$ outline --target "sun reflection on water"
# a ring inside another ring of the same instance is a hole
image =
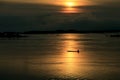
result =
[[[83,46],[81,46],[74,40],[78,38],[78,36],[73,34],[66,34],[68,35],[64,35],[62,36],[68,40],[64,43],[64,47],[63,50],[64,52],[63,57],[65,58],[63,58],[65,62],[65,65],[64,63],[63,69],[64,69],[66,73],[71,74],[73,74],[77,72],[77,67],[79,66],[75,66],[77,65],[75,64],[81,60],[79,58],[80,54],[76,52],[67,52],[68,50],[75,51],[79,49],[81,47]]]
[[[80,48],[80,45],[75,41],[79,36],[72,34],[66,34],[68,35],[63,35],[64,39],[68,40],[64,42],[64,52],[66,48],[66,50],[72,50],[74,50],[72,51],[77,50]]]
[[[60,34],[58,39],[58,44],[59,42],[58,46],[60,51],[58,51],[57,55],[53,55],[51,52],[49,55],[41,55],[41,57],[38,56],[33,59],[32,58],[32,63],[36,63],[37,64],[33,64],[32,67],[31,74],[39,76],[40,75],[49,75],[60,77],[69,76],[73,76],[80,75],[84,74],[84,69],[85,69],[84,65],[80,64],[82,63],[86,63],[86,59],[87,61],[86,57],[85,59],[86,55],[84,55],[81,49],[84,47],[81,42],[82,41],[75,41],[78,40],[83,37],[83,36],[75,34]],[[75,51],[79,49],[80,51],[80,53],[76,52],[68,52],[68,50],[72,50]],[[47,74],[46,72],[47,70]]]

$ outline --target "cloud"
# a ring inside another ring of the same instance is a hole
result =
[[[3,31],[19,31],[36,30],[48,30],[65,29],[71,29],[88,30],[104,30],[120,29],[120,10],[119,12],[120,6],[108,5],[107,4],[105,5],[87,6],[84,6],[76,7],[81,10],[82,8],[83,12],[81,13],[70,14],[60,13],[59,10],[63,7],[49,5],[45,5],[41,4],[42,5],[32,4],[27,4],[9,3],[4,4],[0,6],[0,30]]]

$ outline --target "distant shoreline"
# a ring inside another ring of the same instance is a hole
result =
[[[55,31],[26,31],[22,33],[25,34],[58,34],[71,33],[77,33],[75,34],[84,33],[82,34],[87,33],[119,33],[120,31],[120,30],[116,31],[84,31],[70,30],[57,30]]]
[[[55,30],[53,31],[29,31],[19,32],[15,31],[5,32],[0,32],[1,35],[8,34],[16,35],[25,34],[59,34],[70,33],[74,33],[79,34],[80,32],[80,34],[84,33],[82,34],[87,33],[120,33],[120,30],[112,30],[106,31],[108,30],[104,31],[85,31],[71,30]]]

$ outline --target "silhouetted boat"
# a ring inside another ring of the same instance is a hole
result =
[[[66,51],[69,52],[75,52],[79,53],[80,51],[79,50],[75,51],[71,50]]]

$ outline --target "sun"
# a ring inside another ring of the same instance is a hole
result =
[[[67,2],[64,4],[68,7],[74,7],[75,5],[75,3],[73,2]]]

